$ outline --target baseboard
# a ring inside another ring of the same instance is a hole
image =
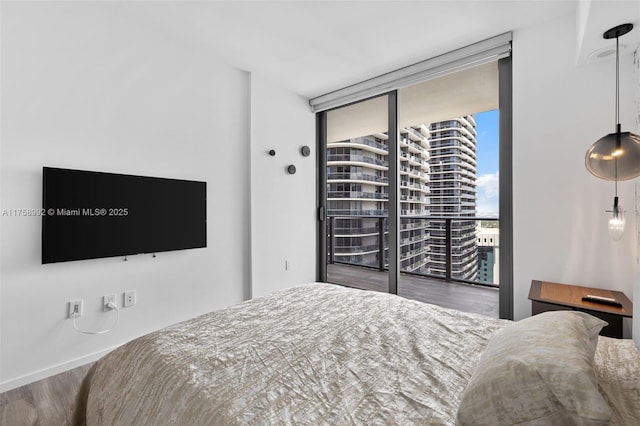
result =
[[[97,352],[62,363],[43,369],[15,378],[0,382],[0,392],[5,392],[52,376],[96,361],[119,346],[119,345]]]

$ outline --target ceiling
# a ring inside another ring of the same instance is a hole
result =
[[[456,49],[493,36],[569,15],[578,17],[577,36],[579,47],[576,58],[577,64],[590,60],[589,53],[606,47],[607,43],[600,39],[604,30],[623,22],[640,23],[640,1],[595,0],[589,1],[565,0],[546,1],[518,0],[337,1],[264,1],[158,1],[114,3],[120,15],[185,42],[196,45],[240,69],[264,75],[306,98],[311,98]],[[639,28],[629,40],[637,45],[640,40]]]

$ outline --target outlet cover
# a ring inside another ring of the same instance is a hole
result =
[[[136,303],[136,291],[134,290],[132,291],[128,291],[124,293],[124,297],[123,304],[124,307],[130,307],[135,305]]]
[[[71,318],[78,317],[82,316],[83,310],[83,300],[81,299],[77,299],[79,300],[74,300],[69,302],[69,314],[68,318]]]
[[[108,304],[111,303],[114,305],[116,304],[116,295],[114,294],[103,295],[103,311],[109,311],[113,309],[108,306]]]

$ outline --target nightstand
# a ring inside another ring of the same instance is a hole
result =
[[[619,338],[623,338],[623,317],[632,317],[633,309],[632,301],[622,292],[571,285],[532,280],[529,297],[532,302],[532,315],[548,311],[563,310],[573,310],[582,311],[607,321],[609,325],[603,328],[600,334],[604,336]],[[582,296],[593,295],[616,299],[623,306],[619,307],[592,302],[582,301]]]

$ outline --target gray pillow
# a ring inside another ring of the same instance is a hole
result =
[[[482,356],[471,379],[461,397],[461,401],[457,414],[458,425],[584,425],[603,425],[612,417],[612,411],[598,390],[593,365],[593,360],[599,332],[608,323],[585,313],[572,311],[554,311],[540,314],[511,324],[493,337]]]

